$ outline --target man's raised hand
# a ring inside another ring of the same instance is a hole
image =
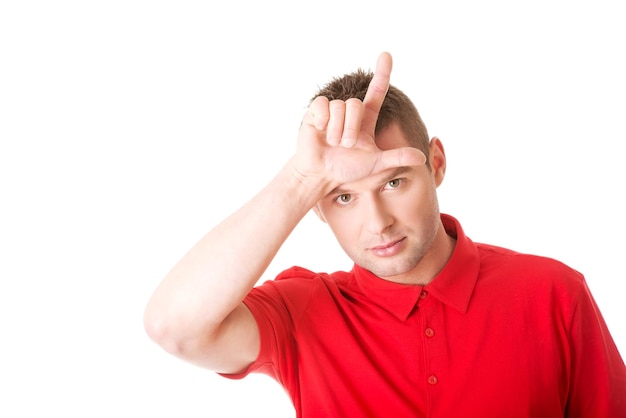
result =
[[[369,85],[363,101],[356,98],[329,101],[327,97],[319,96],[314,99],[305,115],[299,132],[297,153],[294,162],[298,175],[305,177],[309,176],[326,178],[334,185],[352,182],[387,169],[396,167],[421,165],[425,163],[425,155],[413,146],[382,151],[375,144],[375,130],[379,112],[388,91],[392,66],[392,56],[384,51],[378,58],[375,72]]]

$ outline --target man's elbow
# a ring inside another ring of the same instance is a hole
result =
[[[197,350],[198,342],[197,336],[191,336],[182,321],[176,320],[153,310],[149,305],[144,314],[144,329],[149,337],[166,351],[178,357],[186,358],[193,357],[193,353]]]

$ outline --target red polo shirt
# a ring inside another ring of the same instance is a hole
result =
[[[257,320],[261,339],[261,349],[257,361],[241,374],[227,377],[240,378],[252,372],[265,372],[282,384],[291,397],[298,417],[410,417],[473,418],[626,417],[626,368],[582,275],[557,261],[472,242],[453,217],[442,215],[447,232],[458,239],[452,257],[441,273],[427,286],[409,286],[386,281],[355,265],[351,272],[316,273],[297,267],[290,268],[276,278],[253,289],[244,301]]]

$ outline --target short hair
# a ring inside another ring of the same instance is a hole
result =
[[[380,110],[375,131],[375,135],[394,122],[398,123],[399,127],[409,141],[408,145],[420,149],[428,158],[429,140],[427,129],[416,107],[406,94],[394,86],[390,85]],[[359,68],[357,71],[334,78],[318,90],[310,102],[319,96],[324,96],[331,100],[347,100],[354,97],[363,100],[374,73]]]

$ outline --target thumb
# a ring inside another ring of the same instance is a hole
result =
[[[404,147],[400,148],[397,148],[381,151],[377,164],[376,171],[383,171],[390,168],[410,166],[420,166],[425,164],[427,159],[424,153],[416,148],[412,147]]]

